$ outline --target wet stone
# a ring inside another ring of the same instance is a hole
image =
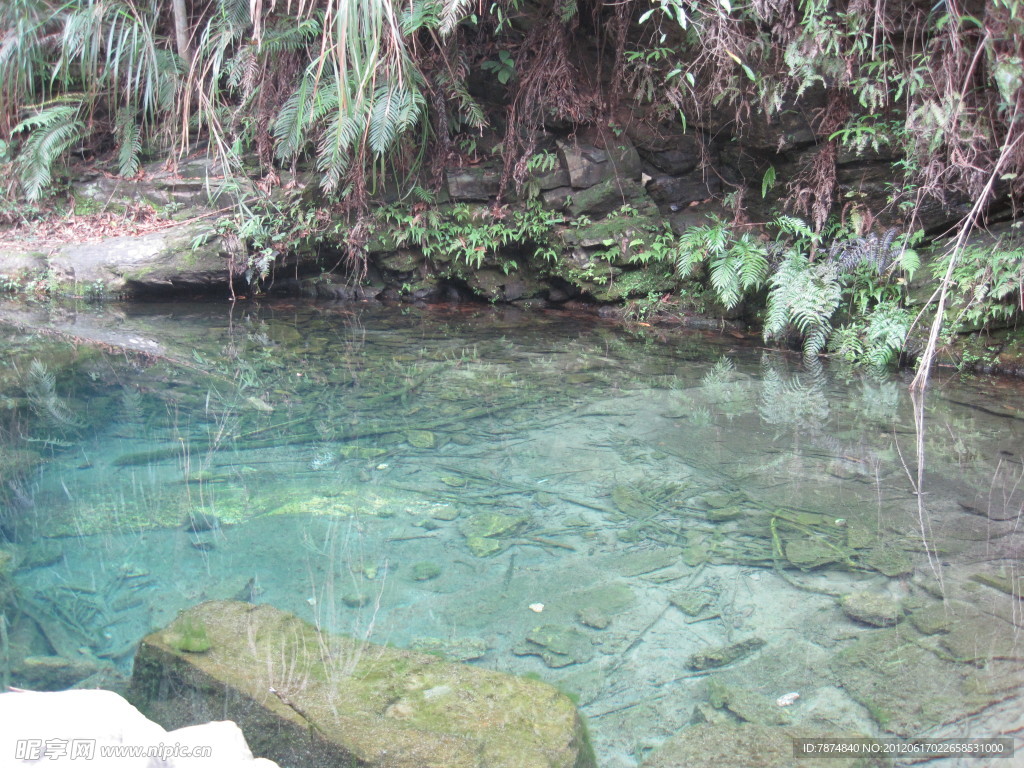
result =
[[[954,619],[952,607],[942,603],[934,603],[917,610],[910,614],[909,619],[912,625],[923,634],[932,635],[949,630]]]
[[[742,641],[728,645],[710,648],[694,654],[689,657],[688,664],[690,668],[698,671],[726,666],[745,657],[762,648],[766,644],[762,638],[753,637]]]
[[[670,603],[689,616],[693,617],[697,617],[710,607],[712,600],[711,596],[701,590],[693,589],[682,589],[672,594],[669,598]]]
[[[553,668],[558,668],[589,661],[594,657],[592,641],[585,635],[576,629],[553,624],[535,627],[527,636],[525,641],[512,649],[515,655],[539,655],[546,665]]]
[[[897,600],[888,594],[869,591],[860,591],[843,597],[841,603],[844,613],[854,620],[877,627],[893,626],[904,618],[903,609]]]
[[[594,629],[603,630],[609,626],[611,618],[599,610],[592,608],[587,608],[580,610],[577,614],[578,620],[584,625]]]

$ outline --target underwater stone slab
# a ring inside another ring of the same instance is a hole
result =
[[[760,768],[792,768],[795,764],[802,768],[859,768],[878,764],[862,758],[847,758],[839,757],[794,759],[793,742],[794,738],[835,738],[842,735],[804,727],[782,727],[747,723],[737,724],[710,722],[687,727],[670,739],[650,757],[641,764],[641,768],[719,768],[723,766],[756,766]]]
[[[747,656],[763,647],[766,643],[762,638],[752,637],[729,645],[709,648],[691,655],[687,662],[690,668],[698,671],[726,666]]]
[[[838,653],[830,664],[831,675],[852,698],[863,706],[883,730],[904,737],[918,736],[934,725],[957,721],[1017,694],[1024,675],[1019,664],[995,661],[985,669],[978,669],[968,664],[951,662],[918,643],[902,627],[871,631]]]
[[[144,638],[137,656],[128,699],[166,729],[226,716],[238,722],[253,751],[285,765],[321,768],[352,764],[373,768],[593,768],[593,757],[581,719],[570,699],[545,683],[446,661],[431,655],[383,647],[350,638],[322,634],[306,622],[270,606],[223,601],[206,603],[188,610],[167,629]],[[206,634],[210,650],[192,654],[175,650],[164,640],[167,634],[181,631],[182,623]]]
[[[864,590],[847,595],[841,599],[841,605],[845,614],[854,620],[877,627],[885,627],[894,625],[901,621],[904,616],[903,609],[897,600],[889,594]]]

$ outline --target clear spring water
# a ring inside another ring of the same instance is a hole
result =
[[[137,640],[195,602],[226,597],[271,603],[330,629],[548,680],[579,699],[602,767],[631,767],[695,719],[794,722],[823,735],[986,736],[1018,732],[1024,724],[1020,561],[1024,550],[1024,401],[1019,383],[937,375],[917,418],[903,379],[816,365],[719,334],[629,332],[596,321],[486,309],[438,311],[281,304],[259,308],[177,305],[56,311],[7,307],[4,315],[58,331],[44,336],[6,326],[0,389],[0,526],[18,562],[19,620],[8,615],[11,683],[33,684],[23,655],[80,654],[103,671],[90,682],[117,688],[128,674]],[[775,702],[790,692],[800,696],[786,708]]]

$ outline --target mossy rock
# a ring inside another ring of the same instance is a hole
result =
[[[438,578],[442,572],[441,566],[434,562],[430,561],[424,561],[413,564],[411,574],[414,581],[426,581]]]
[[[606,614],[595,608],[584,608],[577,612],[577,619],[582,624],[593,629],[602,630],[606,629],[611,623],[611,618]]]
[[[905,738],[918,735],[939,724],[956,722],[1012,695],[1016,695],[1024,681],[1020,666],[998,661],[985,670],[944,659],[907,634],[904,628],[888,628],[866,633],[834,657],[827,671],[852,698],[863,706],[882,729]],[[977,640],[977,625],[966,625]]]
[[[495,512],[483,512],[466,519],[460,526],[460,530],[467,539],[475,537],[495,537],[513,534],[517,532],[529,522],[529,517],[525,515],[513,515]]]
[[[878,571],[884,575],[893,578],[908,574],[913,571],[914,565],[908,553],[898,545],[891,542],[887,542],[875,547],[866,554],[863,560],[864,564]]]
[[[841,562],[843,558],[836,548],[817,538],[807,537],[788,541],[785,546],[785,554],[788,561],[793,565],[803,570],[811,569],[825,565]]]
[[[405,433],[405,437],[410,446],[420,449],[434,449],[437,445],[437,438],[434,432],[423,430],[410,430]]]
[[[451,639],[429,638],[416,638],[410,645],[411,649],[441,656],[449,661],[462,662],[481,658],[489,651],[489,646],[486,641],[476,638],[461,638]]]
[[[943,602],[930,604],[911,613],[909,619],[912,625],[921,633],[927,635],[932,635],[947,631],[952,627],[954,620],[953,608]]]
[[[888,594],[864,590],[847,595],[841,599],[841,606],[845,614],[855,620],[872,626],[883,627],[895,625],[904,618],[903,608],[895,598]]]
[[[211,720],[233,719],[241,728],[252,751],[284,765],[301,765],[313,768],[355,765],[369,768],[592,768],[595,764],[583,724],[571,700],[546,683],[443,660],[434,655],[379,646],[360,640],[320,633],[313,626],[271,606],[222,601],[195,606],[185,615],[205,625],[213,647],[205,654],[185,654],[164,642],[162,631],[143,638],[127,698],[148,717],[168,729]]]
[[[636,600],[636,596],[632,589],[624,582],[613,582],[570,593],[568,597],[569,602],[579,610],[595,611],[606,615],[613,616],[623,612],[633,605]]]
[[[690,656],[687,663],[690,668],[698,671],[722,667],[735,662],[755,652],[765,645],[765,641],[757,636],[742,641],[728,645],[708,648]]]
[[[593,644],[587,636],[574,628],[553,624],[547,624],[535,628],[529,632],[525,642],[512,649],[515,655],[539,655],[547,666],[557,668],[590,661],[594,655]]]
[[[673,593],[669,598],[669,602],[687,615],[692,617],[696,617],[705,612],[712,605],[712,597],[707,593],[698,589],[688,588],[684,588]]]
[[[178,651],[195,654],[208,652],[212,646],[205,624],[199,619],[194,618],[191,614],[185,613],[177,618],[163,633],[162,640],[170,647]]]
[[[791,722],[789,715],[768,697],[740,686],[728,685],[714,677],[708,680],[708,702],[717,709],[726,709],[741,721],[765,725],[783,725]]]
[[[506,546],[500,539],[477,536],[470,536],[466,538],[466,543],[471,553],[478,557],[489,557],[505,550]]]
[[[660,549],[655,549],[613,556],[606,561],[606,568],[610,571],[626,577],[633,577],[643,575],[678,564],[683,553],[679,547],[665,547]]]

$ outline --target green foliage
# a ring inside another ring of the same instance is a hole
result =
[[[677,273],[682,278],[690,276],[698,265],[706,264],[709,270],[710,282],[718,298],[727,309],[735,307],[747,292],[760,288],[767,278],[769,269],[766,247],[749,233],[736,236],[725,223],[720,221],[712,224],[689,228],[678,239],[674,254]]]
[[[853,322],[835,329],[830,336],[828,346],[830,351],[846,361],[856,363],[863,362],[874,367],[883,367],[897,358],[905,343],[913,318],[907,310],[891,300],[877,305],[865,315],[860,316]]]
[[[804,355],[811,356],[820,353],[824,348],[831,330],[831,318],[841,303],[842,295],[838,266],[833,262],[812,262],[800,253],[789,251],[770,280],[771,285],[764,328],[765,339],[779,338],[794,328],[803,338]]]
[[[57,103],[49,104],[20,122],[11,132],[15,135],[22,133],[27,135],[15,162],[19,179],[28,200],[37,200],[46,193],[51,183],[54,166],[81,137],[85,127],[80,117],[82,102],[76,101],[69,103]]]
[[[958,297],[949,311],[952,330],[973,330],[1007,322],[1024,309],[1024,295],[1021,290],[1024,283],[1024,246],[1017,237],[1011,237],[1000,241],[991,246],[968,247],[959,254],[952,275],[952,284]],[[946,273],[953,252],[948,251],[933,263],[932,270],[937,279]]]
[[[498,59],[485,61],[481,65],[482,69],[493,73],[499,82],[503,85],[508,84],[515,76],[515,61],[506,49],[498,51]]]
[[[487,261],[492,261],[507,272],[517,268],[512,255],[518,254],[553,265],[559,258],[552,230],[553,225],[561,221],[561,217],[545,209],[535,201],[530,201],[522,208],[488,208],[457,204],[443,209],[415,206],[393,205],[380,208],[375,215],[376,225],[382,235],[392,238],[396,247],[414,245],[421,249],[425,256],[438,263],[449,263],[456,267],[478,269]]]

